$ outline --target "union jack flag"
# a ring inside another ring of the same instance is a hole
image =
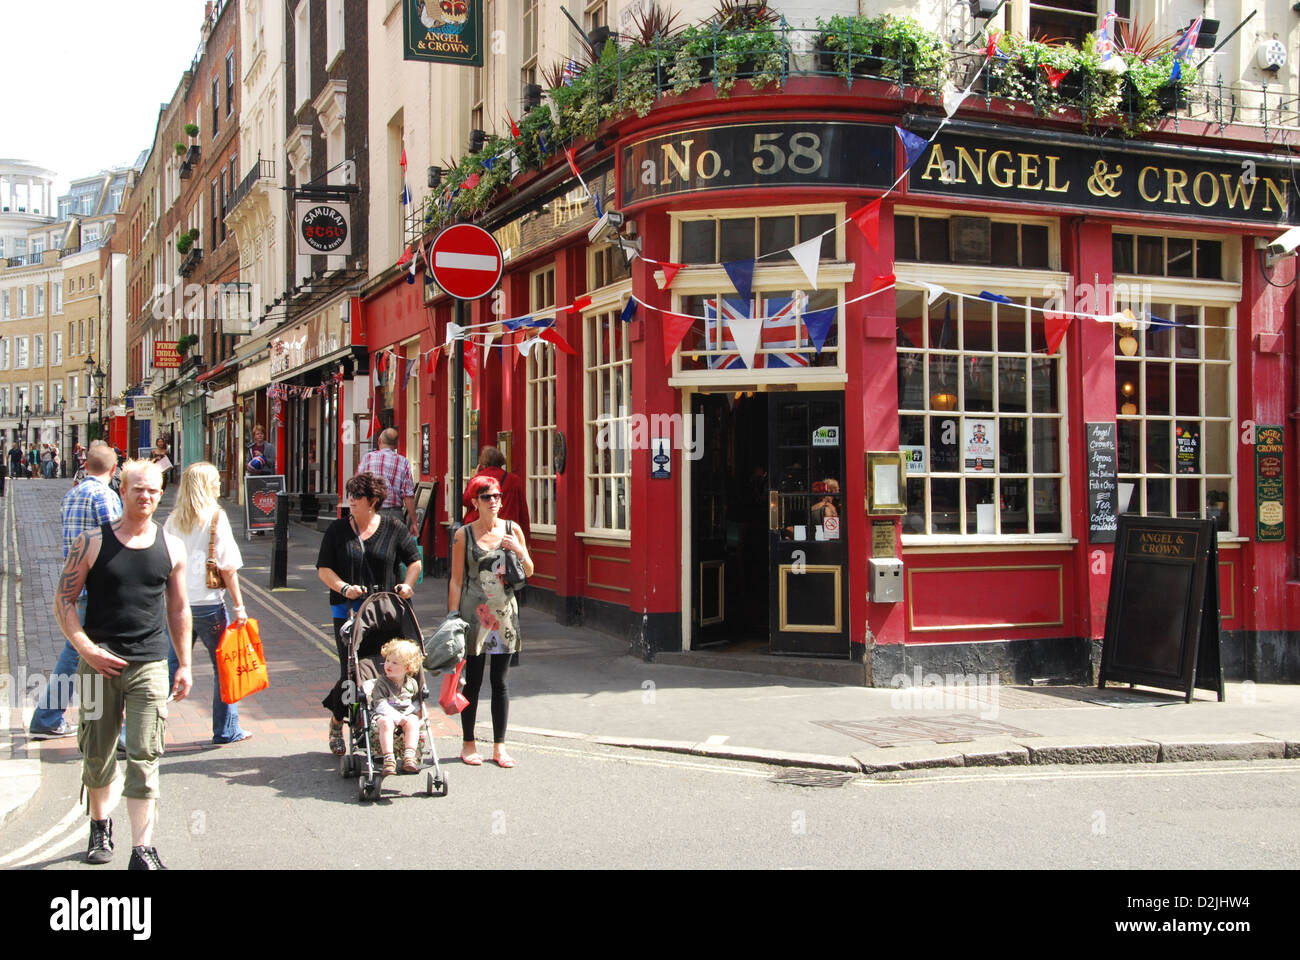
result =
[[[755,298],[752,303],[732,298],[723,298],[721,307],[722,323],[718,323],[717,299],[706,300],[706,349],[736,351],[738,347],[730,331],[729,321],[763,317],[758,353],[754,357],[754,368],[777,368],[806,367],[810,365],[809,355],[814,352],[801,318],[802,312],[793,298]],[[710,369],[745,369],[745,362],[738,352],[708,357]]]
[[[570,59],[563,68],[561,80],[563,86],[571,85],[580,73],[581,71],[578,65],[574,60]]]
[[[1110,11],[1105,15],[1101,26],[1096,32],[1094,50],[1100,60],[1105,61],[1110,59],[1115,53],[1115,46],[1109,32],[1112,22],[1118,19],[1115,11]]]
[[[1195,47],[1202,24],[1203,18],[1198,17],[1175,44],[1172,51],[1177,61],[1189,57]]]

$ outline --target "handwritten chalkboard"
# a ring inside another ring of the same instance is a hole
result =
[[[1087,446],[1087,471],[1089,502],[1089,541],[1095,543],[1112,543],[1116,540],[1118,505],[1116,426],[1114,422],[1085,423],[1085,431]]]
[[[1220,700],[1224,699],[1220,646],[1217,541],[1214,520],[1206,521],[1124,515],[1119,522],[1098,686],[1104,688],[1107,680],[1183,691],[1189,703],[1196,687],[1217,691]]]

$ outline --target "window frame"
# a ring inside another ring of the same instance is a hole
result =
[[[613,469],[618,460],[612,456],[610,471],[598,471],[599,460],[597,438],[603,428],[618,429],[624,442],[631,437],[633,365],[629,325],[621,320],[619,307],[615,303],[583,311],[583,351],[584,529],[582,535],[610,539],[630,539],[632,519],[632,461],[634,452],[631,446],[613,449],[622,451],[622,469]],[[612,393],[620,370],[623,374],[621,391],[613,415],[603,416],[596,408],[597,399],[604,395],[602,388],[608,380]],[[614,493],[610,525],[605,525],[598,513],[607,486],[612,484]],[[621,481],[625,496],[623,511],[624,526],[618,526],[617,492]],[[599,335],[602,323],[610,333],[609,343],[603,343]],[[613,357],[614,340],[618,341],[620,357]]]
[[[1055,360],[1056,413],[1034,411],[1032,383],[1025,382],[1025,411],[998,410],[997,389],[992,389],[989,410],[967,410],[963,401],[964,377],[958,374],[956,406],[947,411],[928,402],[921,408],[898,407],[900,448],[903,440],[901,417],[919,417],[925,422],[926,470],[915,474],[909,472],[904,479],[926,482],[924,532],[908,531],[904,515],[903,546],[960,546],[986,544],[1066,544],[1074,542],[1069,464],[1070,434],[1068,356],[1064,342],[1052,356],[1036,351],[1032,327],[1042,323],[1042,312],[1029,311],[1025,350],[994,350],[997,340],[991,340],[989,350],[971,350],[962,343],[962,309],[954,317],[956,343],[954,347],[936,348],[924,342],[894,353],[921,355],[923,395],[932,396],[927,385],[931,356],[954,356],[958,371],[969,354],[990,358],[990,370],[997,371],[1000,358],[1024,359],[1026,372],[1031,376],[1033,359]],[[968,523],[967,480],[988,479],[994,482],[994,507],[1001,503],[1000,482],[1004,479],[1024,482],[1026,490],[1026,524],[1033,529],[1034,480],[1055,480],[1058,484],[1061,531],[1000,533],[1004,511],[995,508],[994,533],[933,531],[933,498],[929,482],[935,479],[958,481],[957,517],[961,529]],[[966,303],[973,299],[990,306],[990,330],[998,330],[997,308],[1004,305],[978,299],[977,293],[990,288],[1019,301],[1019,308],[1048,298],[1050,289],[1064,289],[1071,283],[1068,275],[1059,272],[944,264],[926,266],[909,262],[896,264],[899,291],[918,295],[927,311],[930,305],[922,282],[938,283],[954,294],[964,294]],[[1001,470],[1001,420],[1024,420],[1031,431],[1035,420],[1054,420],[1057,425],[1056,470],[1035,470],[1032,432],[1025,439],[1026,462],[1024,471]],[[965,419],[992,420],[998,423],[994,469],[986,474],[969,472],[960,461],[965,434]],[[935,472],[930,455],[932,420],[946,416],[958,422],[958,469]],[[943,276],[935,275],[935,266],[943,268]]]
[[[685,223],[704,220],[722,220],[753,217],[756,221],[765,217],[778,218],[823,215],[833,217],[836,226],[834,235],[835,260],[820,260],[817,291],[835,290],[837,311],[837,345],[846,344],[845,288],[853,279],[857,264],[846,261],[845,206],[842,202],[750,208],[713,208],[700,210],[670,211],[671,262],[682,263],[682,228]],[[680,345],[673,355],[669,385],[674,387],[741,384],[802,383],[845,384],[848,378],[844,351],[835,346],[836,364],[828,366],[810,366],[805,369],[782,368],[697,370],[682,369]],[[684,312],[681,303],[686,297],[724,295],[734,288],[723,266],[719,263],[711,265],[692,265],[691,269],[678,274],[673,283],[672,311]],[[770,263],[759,259],[755,267],[752,288],[755,295],[768,291],[801,290],[809,292],[808,278],[793,259]],[[656,280],[662,282],[662,271],[656,271]]]

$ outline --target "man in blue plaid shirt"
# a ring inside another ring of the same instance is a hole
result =
[[[116,456],[112,448],[100,440],[92,443],[85,462],[86,477],[72,488],[63,498],[61,506],[64,559],[77,537],[86,532],[99,529],[101,524],[114,522],[122,516],[122,505],[118,494],[109,488],[108,482],[116,465]],[[50,739],[71,735],[75,730],[64,721],[80,656],[67,640],[55,666],[50,681],[38,701],[29,729],[30,736],[35,739]],[[79,618],[84,622],[86,610],[86,598],[84,591],[77,603]]]

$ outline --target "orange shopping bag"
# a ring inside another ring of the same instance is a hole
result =
[[[251,618],[241,627],[233,623],[225,630],[216,652],[217,670],[222,701],[227,704],[233,704],[250,695],[267,688],[269,681],[257,620]]]

